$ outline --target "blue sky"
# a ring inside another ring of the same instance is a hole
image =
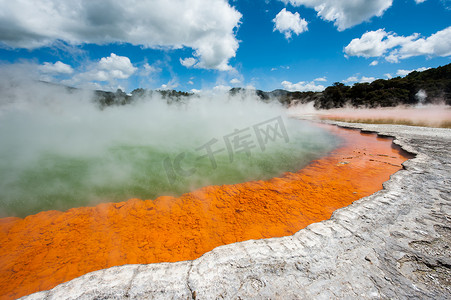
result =
[[[18,1],[0,0],[2,11],[0,15],[0,55],[1,71],[26,70],[27,74],[40,79],[79,87],[112,90],[119,88],[129,92],[138,87],[154,89],[172,88],[185,91],[218,90],[234,87],[252,87],[268,91],[280,88],[305,91],[310,90],[319,91],[337,81],[349,84],[359,82],[405,75],[412,70],[429,68],[451,63],[451,0],[443,0],[238,0],[234,1],[218,0],[152,0],[136,2],[129,0]]]

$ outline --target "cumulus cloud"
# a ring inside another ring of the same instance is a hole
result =
[[[121,56],[111,53],[112,54],[108,57],[101,58],[98,62],[94,62],[87,65],[85,70],[76,74],[70,79],[62,81],[62,83],[71,85],[84,87],[89,86],[97,88],[102,87],[99,83],[107,84],[106,88],[113,89],[112,85],[115,85],[117,80],[127,79],[137,71],[137,68],[133,66],[133,65],[128,57]]]
[[[355,38],[345,47],[345,51],[346,55],[351,56],[366,57],[364,58],[375,57],[379,57],[384,55],[388,50],[393,48],[404,44],[417,38],[417,34],[408,37],[398,36],[395,34],[385,32],[385,29],[379,29],[379,30],[367,32],[363,34],[361,38]]]
[[[362,83],[370,83],[374,81],[375,80],[377,79],[374,77],[369,77],[363,76],[361,77],[359,82]]]
[[[327,78],[325,77],[322,77],[314,79],[314,81],[323,82],[327,82]]]
[[[308,30],[308,24],[306,20],[300,17],[299,13],[292,13],[283,8],[276,16],[273,20],[274,24],[275,23],[273,31],[278,31],[284,34],[286,39],[290,39],[292,37],[292,33],[298,35]]]
[[[315,9],[319,17],[327,21],[333,21],[336,27],[337,25],[339,32],[368,20],[375,16],[381,16],[388,8],[392,6],[392,0],[343,0],[339,1],[333,0],[279,0],[286,4],[290,4],[294,6],[304,6]]]
[[[229,59],[234,57],[239,45],[234,33],[239,24],[242,15],[225,0],[180,0],[176,1],[156,0],[145,0],[141,1],[127,0],[78,0],[70,1],[48,0],[44,1],[28,0],[16,1],[0,0],[0,6],[2,10],[0,14],[0,42],[6,47],[31,49],[51,45],[56,41],[62,40],[72,45],[88,43],[101,44],[123,42],[153,48],[159,48],[163,47],[174,48],[190,47],[195,50],[194,55],[199,61],[196,67],[223,70],[230,70]],[[108,13],[98,13],[106,10]]]
[[[359,80],[357,76],[352,76],[350,77],[346,78],[348,79],[343,80],[343,82],[348,83],[358,82]]]
[[[191,57],[190,58],[180,59],[180,63],[184,66],[188,68],[192,67],[193,66],[197,63],[197,60],[195,58]]]
[[[379,62],[376,60],[375,60],[371,62],[370,65],[370,66],[374,66],[378,65]]]
[[[420,67],[422,68],[418,68],[413,70],[406,70],[402,69],[398,70],[396,74],[399,76],[405,76],[409,74],[414,71],[420,72],[430,69],[429,67]]]
[[[232,78],[234,79],[230,80],[230,83],[233,84],[240,84],[241,82],[242,81],[236,78]]]
[[[69,65],[65,64],[60,61],[56,61],[58,62],[52,63],[46,62],[40,66],[39,67],[39,71],[45,74],[71,74],[74,72],[73,68]]]
[[[229,90],[233,88],[232,87],[227,85],[218,85],[214,87],[213,90],[214,93],[225,93],[229,91]]]
[[[370,83],[377,79],[374,77],[361,76],[360,78],[357,76],[355,75],[350,77],[345,80],[343,80],[343,82],[348,83]]]
[[[126,79],[130,77],[137,69],[137,68],[133,66],[129,58],[123,56],[119,56],[113,53],[108,57],[101,58],[100,62],[98,63],[97,70],[106,72],[108,75],[108,77],[122,79]]]
[[[419,38],[413,41],[409,42],[405,44],[399,49],[395,49],[391,55],[396,59],[394,60],[409,58],[409,57],[425,55],[430,56],[439,56],[444,57],[451,56],[451,26],[434,34],[427,38]]]
[[[427,0],[415,0],[415,1],[417,4],[425,2]]]
[[[307,91],[320,92],[324,90],[326,88],[322,85],[317,85],[314,81],[310,82],[308,82],[302,81],[297,83],[293,83],[289,81],[284,81],[280,84],[284,87],[285,90],[292,91],[302,91],[300,92]]]
[[[427,38],[423,38],[416,33],[406,37],[396,35],[396,33],[388,32],[383,29],[367,32],[360,38],[353,39],[344,49],[347,56],[353,56],[369,58],[372,57],[384,57],[387,61],[392,63],[399,62],[400,59],[404,59],[415,56],[439,56],[444,57],[451,56],[451,26],[434,34]]]

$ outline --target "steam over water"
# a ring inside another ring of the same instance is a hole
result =
[[[268,179],[288,171],[297,171],[312,160],[321,157],[336,146],[338,142],[333,136],[321,129],[311,127],[308,123],[287,119],[282,108],[277,105],[261,103],[254,94],[193,96],[184,103],[169,105],[158,96],[144,98],[130,105],[109,107],[102,110],[93,101],[92,93],[80,91],[68,91],[64,88],[30,81],[25,83],[12,80],[3,80],[0,86],[0,216],[23,216],[51,209],[64,210],[74,207],[93,205],[102,202],[113,202],[124,201],[130,198],[153,199],[162,195],[178,195],[206,185],[228,184],[260,179]]]

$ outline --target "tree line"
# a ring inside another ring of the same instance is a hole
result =
[[[326,88],[322,93],[304,92],[278,92],[280,102],[286,105],[292,105],[298,103],[305,103],[313,101],[316,108],[323,109],[339,108],[345,106],[374,108],[377,107],[391,107],[399,105],[433,104],[442,103],[451,105],[451,63],[444,66],[419,72],[414,71],[404,77],[398,77],[386,80],[382,79],[376,80],[370,83],[357,83],[352,86],[348,86],[342,83],[338,82]]]
[[[338,82],[328,87],[322,92],[292,92],[280,89],[269,92],[255,90],[256,95],[264,102],[277,101],[286,106],[290,106],[302,103],[313,102],[315,107],[319,109],[325,109],[338,108],[346,106],[375,108],[376,107],[391,107],[401,105],[433,104],[444,103],[451,106],[451,64],[419,72],[414,71],[404,77],[398,77],[386,80],[379,79],[369,83],[357,83],[351,86]],[[173,90],[148,90],[140,88],[133,90],[129,96],[119,89],[115,92],[95,91],[94,101],[102,108],[113,105],[124,105],[129,104],[143,97],[157,95],[166,100],[169,104],[184,101],[196,94]],[[229,91],[230,96],[246,90],[241,88],[234,88]]]

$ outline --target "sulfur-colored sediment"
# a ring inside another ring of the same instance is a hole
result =
[[[45,290],[89,272],[122,264],[144,264],[160,262],[170,262],[194,259],[218,246],[240,241],[290,235],[312,223],[330,218],[332,212],[380,189],[389,176],[401,168],[401,163],[408,158],[394,148],[390,139],[383,139],[371,134],[362,134],[357,131],[328,127],[345,140],[344,144],[328,156],[313,162],[297,173],[288,173],[281,177],[265,181],[256,181],[233,185],[206,187],[178,198],[166,197],[145,201],[133,199],[126,202],[101,204],[95,207],[74,208],[66,212],[49,211],[26,217],[25,219],[11,218],[0,219],[0,299],[12,299],[38,291]]]

